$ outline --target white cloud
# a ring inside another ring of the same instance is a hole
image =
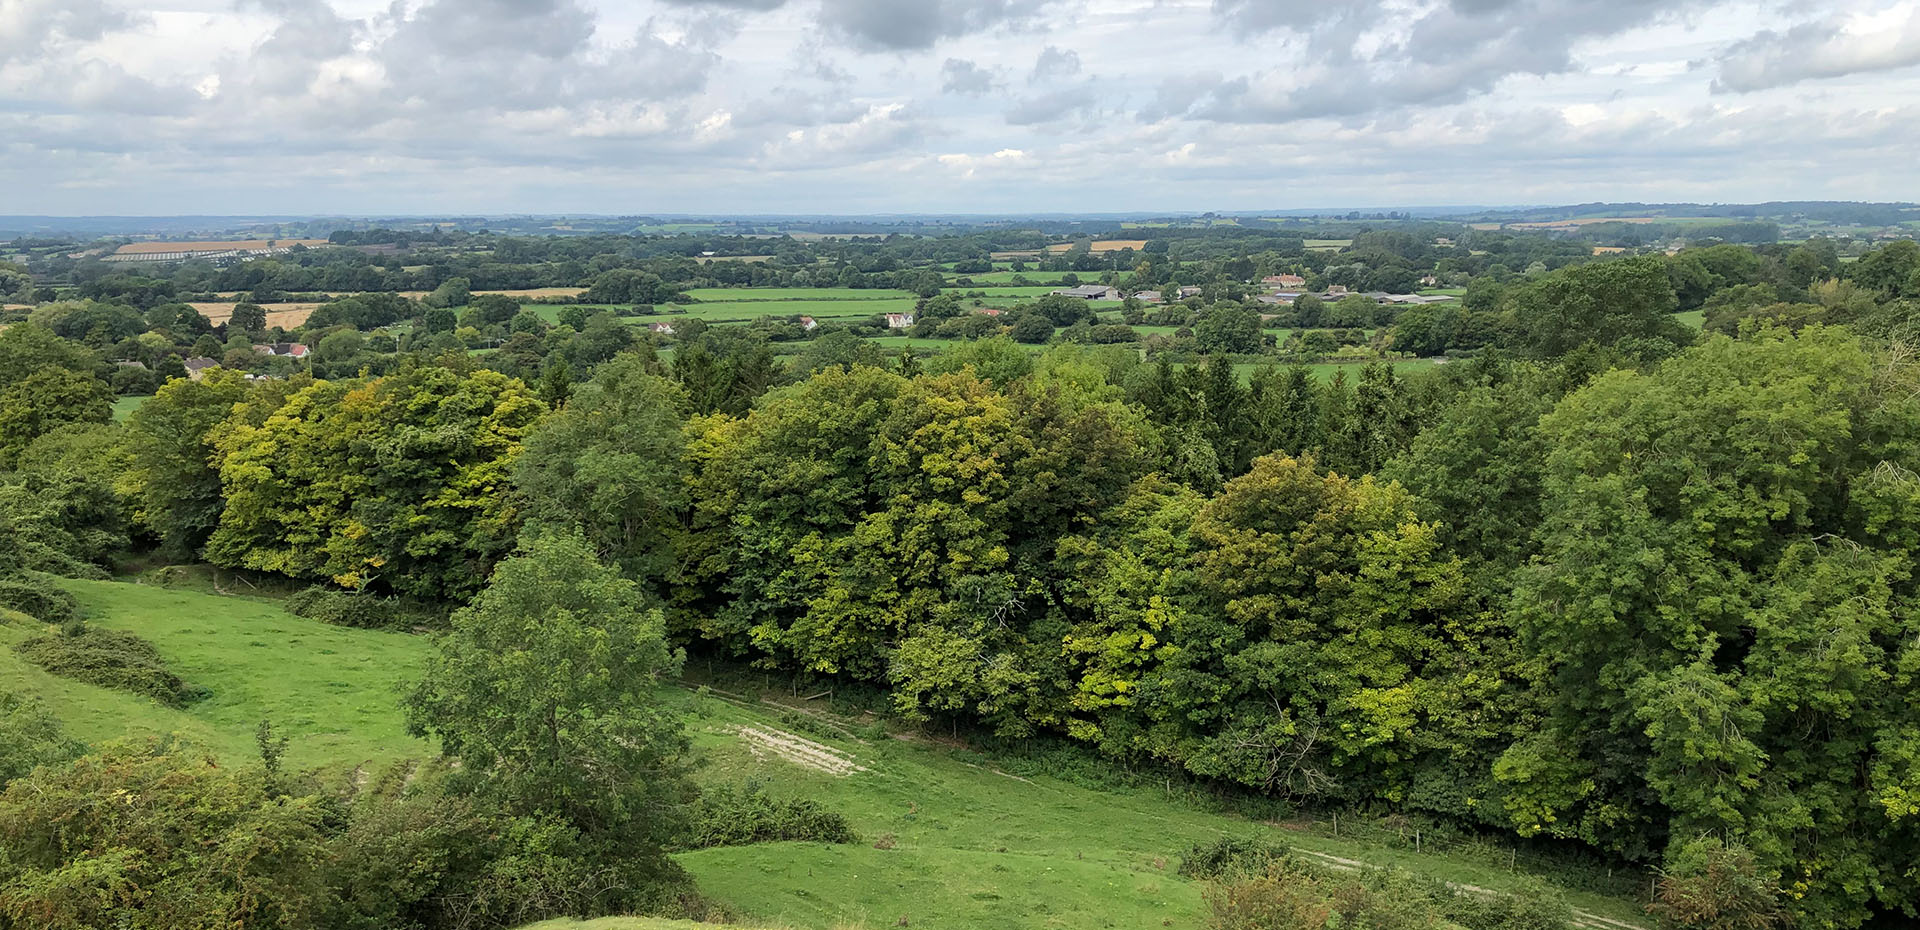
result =
[[[9,211],[62,213],[393,212],[791,212],[1198,209],[1620,199],[1909,198],[1920,84],[1899,70],[1920,66],[1920,0],[1343,0],[637,0],[236,0],[234,7],[201,0],[134,15],[131,0],[0,0],[0,178]]]

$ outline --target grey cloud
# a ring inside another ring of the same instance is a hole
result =
[[[62,41],[89,41],[133,25],[133,18],[102,0],[0,0],[0,63],[37,52]]]
[[[917,0],[911,3],[900,0],[822,0],[821,21],[829,31],[845,38],[858,47],[874,51],[909,51],[929,48],[939,40],[979,32],[1023,19],[1045,4],[1048,0]]]
[[[1889,33],[1865,36],[1847,34],[1838,19],[1799,24],[1783,32],[1763,31],[1728,47],[1717,59],[1718,75],[1710,87],[1714,93],[1743,93],[1790,85],[1804,81],[1897,69],[1920,64],[1920,8],[1915,8],[1900,27]]]
[[[1219,72],[1202,72],[1194,74],[1169,77],[1160,83],[1151,102],[1141,109],[1137,115],[1143,120],[1151,122],[1185,115],[1197,105],[1219,90],[1227,81]]]
[[[998,84],[992,72],[969,60],[948,58],[941,68],[943,93],[978,96],[991,92]]]
[[[1055,122],[1091,109],[1096,101],[1093,91],[1084,85],[1025,98],[1019,101],[1005,113],[1005,120],[1010,125],[1029,126]]]
[[[1611,35],[1713,0],[1614,0],[1603,5],[1586,0],[1450,0],[1405,23],[1405,10],[1381,0],[1359,0],[1313,5],[1286,0],[1216,0],[1213,13],[1227,26],[1255,33],[1286,26],[1301,36],[1298,52],[1283,56],[1291,64],[1212,83],[1190,78],[1164,83],[1160,95],[1137,115],[1148,120],[1180,116],[1222,122],[1274,122],[1317,117],[1356,117],[1400,107],[1452,104],[1487,92],[1509,75],[1544,75],[1565,72],[1573,66],[1571,47],[1582,38]],[[1362,38],[1389,24],[1401,27],[1400,39],[1360,52]]]
[[[671,6],[691,7],[715,7],[735,10],[764,12],[776,9],[784,5],[787,0],[662,0]]]
[[[1369,10],[1377,5],[1371,0],[1213,0],[1213,14],[1227,27],[1237,32],[1262,33],[1283,27],[1302,29],[1327,20]]]
[[[1048,44],[1038,55],[1029,77],[1029,83],[1035,83],[1077,75],[1081,71],[1082,65],[1078,53],[1070,49],[1061,49]]]

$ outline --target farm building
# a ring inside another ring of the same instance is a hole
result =
[[[916,320],[912,313],[889,313],[884,316],[889,329],[904,329],[913,326]]]
[[[810,331],[816,328],[819,324],[812,317],[803,315],[799,319],[800,324],[804,330]]]
[[[1268,276],[1262,279],[1261,283],[1266,286],[1276,288],[1300,288],[1305,286],[1306,282],[1303,276],[1289,274]]]
[[[310,349],[306,344],[284,342],[271,344],[254,344],[253,348],[257,353],[273,357],[302,358],[306,356]]]
[[[201,356],[186,358],[184,365],[187,370],[190,380],[199,381],[203,379],[207,370],[219,367],[219,362],[212,358]]]
[[[1162,295],[1160,291],[1154,290],[1138,291],[1132,295],[1135,299],[1149,303],[1158,303],[1162,302]]]
[[[674,332],[674,328],[670,323],[662,322],[657,322],[649,325],[649,330],[655,334],[666,335],[672,335]]]
[[[1112,300],[1119,299],[1119,292],[1114,288],[1104,285],[1097,284],[1057,289],[1051,292],[1054,295],[1071,297],[1089,300]]]

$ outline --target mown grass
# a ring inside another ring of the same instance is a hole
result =
[[[1288,830],[1213,811],[1157,787],[1095,789],[1048,775],[1039,765],[995,761],[947,742],[819,712],[681,688],[661,692],[681,714],[704,763],[696,778],[709,784],[757,782],[776,797],[813,798],[847,816],[862,840],[856,845],[782,843],[694,851],[678,856],[708,897],[742,916],[737,924],[832,930],[850,926],[891,927],[904,917],[912,927],[1024,930],[1031,928],[1200,927],[1204,923],[1202,887],[1175,875],[1182,850],[1220,835],[1263,833],[1295,848],[1381,864],[1401,865],[1429,876],[1496,889],[1517,888],[1517,876],[1485,863]],[[414,636],[327,626],[288,615],[271,600],[120,582],[67,581],[94,624],[136,632],[152,641],[173,670],[212,695],[177,712],[139,698],[50,677],[15,658],[10,644],[39,630],[37,625],[0,626],[0,687],[41,696],[82,740],[176,732],[235,762],[254,757],[253,728],[267,715],[292,739],[289,761],[297,766],[340,765],[429,753],[431,746],[404,736],[397,704],[399,686],[415,675],[430,644]],[[785,731],[842,751],[867,770],[842,777],[792,763],[744,742],[740,727]],[[626,919],[539,924],[539,930],[681,930],[681,923]],[[1574,893],[1575,904],[1620,920],[1638,916],[1631,902]]]

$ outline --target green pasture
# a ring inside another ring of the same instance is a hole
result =
[[[413,635],[343,628],[292,616],[271,599],[234,594],[230,596],[126,582],[71,580],[63,582],[79,601],[88,623],[135,633],[154,643],[175,673],[207,696],[177,711],[143,697],[52,676],[18,658],[11,645],[43,630],[37,625],[0,626],[0,687],[41,697],[76,737],[91,742],[123,736],[153,736],[178,733],[226,758],[244,758],[254,753],[253,731],[263,717],[292,739],[288,760],[295,765],[354,764],[426,752],[428,745],[406,736],[398,704],[402,684],[418,674],[428,641]]]
[[[686,295],[696,301],[736,302],[751,301],[855,301],[913,298],[913,293],[904,290],[849,288],[787,288],[767,287],[763,288],[702,288],[685,291]]]
[[[740,925],[826,929],[901,926],[979,930],[1103,927],[1203,927],[1202,886],[1176,876],[1180,854],[1192,845],[1224,835],[1264,834],[1295,849],[1413,870],[1433,877],[1497,890],[1517,888],[1518,875],[1479,857],[1426,854],[1256,822],[1209,809],[1192,795],[1166,793],[1157,782],[1133,788],[1095,788],[1053,776],[1043,764],[988,757],[915,731],[884,728],[875,717],[840,717],[818,702],[772,700],[720,690],[674,688],[661,695],[682,717],[703,763],[696,778],[707,784],[757,784],[776,796],[812,798],[847,816],[861,839],[857,844],[779,843],[684,852],[677,857],[708,896],[741,916]],[[118,581],[67,581],[93,624],[136,632],[152,641],[172,668],[208,696],[180,711],[140,698],[46,675],[0,647],[0,687],[38,696],[83,740],[176,732],[235,764],[254,757],[254,729],[263,717],[292,738],[289,761],[300,766],[345,766],[430,752],[429,744],[405,736],[397,703],[404,684],[419,672],[430,641],[413,635],[333,627],[289,615],[268,597],[219,592],[242,583],[232,579],[197,590]],[[676,924],[641,920],[542,923],[539,930],[667,930]],[[1614,919],[1634,920],[1633,902],[1572,892],[1576,905]],[[2,648],[37,632],[39,625],[0,626]],[[838,774],[819,766],[822,757],[846,760]]]

